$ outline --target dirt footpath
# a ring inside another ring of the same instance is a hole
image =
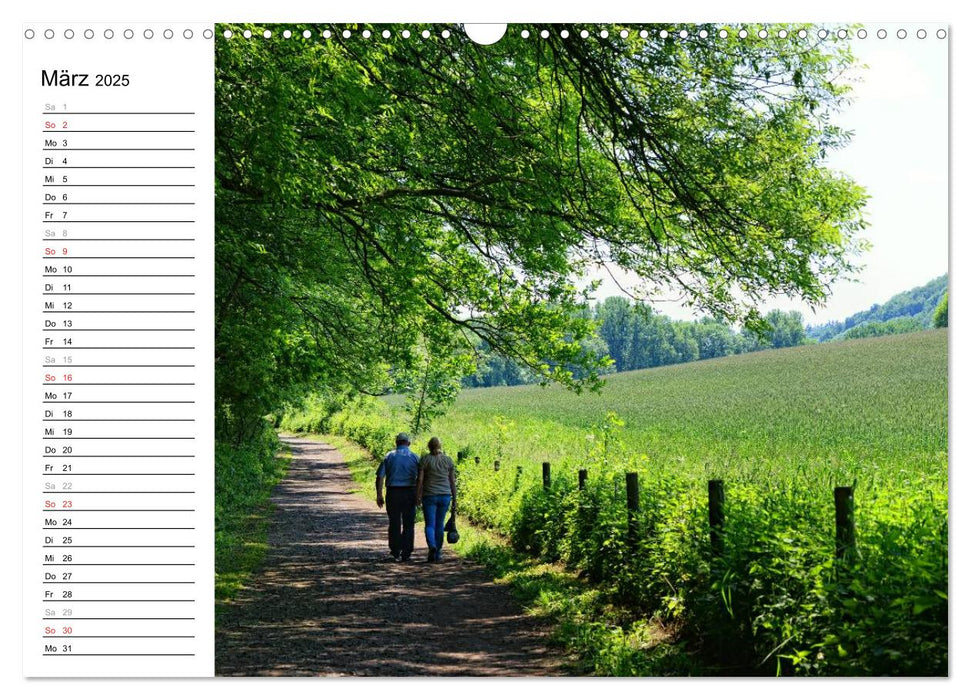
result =
[[[547,630],[538,621],[525,615],[505,587],[493,583],[482,567],[458,558],[447,547],[444,562],[426,565],[423,531],[416,527],[416,562],[391,562],[386,541],[387,517],[373,502],[353,493],[354,484],[339,452],[326,444],[298,438],[283,438],[293,451],[290,473],[275,488],[268,541],[270,548],[262,568],[229,608],[216,631],[216,675],[354,675],[377,676],[432,675],[529,676],[562,675],[560,655],[545,646]]]

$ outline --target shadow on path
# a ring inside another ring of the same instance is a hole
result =
[[[379,676],[428,675],[535,676],[562,674],[557,656],[545,647],[546,630],[539,621],[525,615],[506,589],[492,582],[483,568],[446,552],[446,560],[434,565],[424,563],[424,540],[420,525],[416,530],[416,563],[390,562],[386,539],[387,517],[374,503],[352,493],[354,485],[340,453],[326,444],[287,436],[293,455],[288,475],[275,487],[272,498],[275,507],[269,526],[269,551],[262,567],[226,611],[216,631],[216,675],[356,675]]]

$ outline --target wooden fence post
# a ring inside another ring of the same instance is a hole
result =
[[[500,469],[500,462],[499,460],[495,460],[494,463],[494,471],[497,471],[497,473]]]
[[[838,559],[849,559],[854,555],[855,547],[854,487],[836,487],[834,493],[836,512],[836,555]]]
[[[585,469],[580,469],[578,473],[578,486],[580,490],[583,490],[585,487],[588,475],[588,471]]]
[[[549,489],[551,486],[551,467],[550,462],[542,462],[542,480],[544,489]]]
[[[637,536],[637,514],[640,508],[640,503],[638,481],[638,473],[626,473],[626,494],[628,517],[628,534],[631,544],[635,543]]]
[[[708,480],[708,504],[711,547],[714,554],[720,556],[723,552],[723,530],[725,518],[724,511],[724,503],[725,499],[724,484],[723,480]]]

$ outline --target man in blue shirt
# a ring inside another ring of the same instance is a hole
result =
[[[399,433],[396,438],[396,449],[388,453],[381,462],[376,474],[376,502],[379,507],[386,507],[389,519],[388,540],[392,558],[396,561],[409,561],[414,547],[414,526],[416,510],[416,487],[419,457],[410,450],[410,436],[406,433]],[[382,493],[382,482],[386,482],[386,499]]]

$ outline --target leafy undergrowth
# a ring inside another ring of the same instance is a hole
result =
[[[274,435],[268,434],[256,444],[240,448],[222,444],[216,445],[215,564],[215,593],[217,621],[223,605],[235,598],[241,588],[261,563],[267,551],[267,519],[273,508],[270,498],[271,489],[286,473],[289,467],[290,456],[288,448],[279,446]]]
[[[611,595],[561,566],[543,562],[516,552],[505,538],[476,526],[460,515],[459,522],[461,538],[453,551],[483,565],[495,581],[506,586],[530,614],[544,618],[552,627],[551,643],[563,649],[570,658],[570,673],[604,676],[673,676],[706,675],[709,671],[690,651],[686,642],[680,640],[677,627],[664,625],[658,620],[643,620],[636,613],[610,603]],[[358,487],[356,492],[371,497],[376,460],[365,450],[346,438],[336,435],[301,434],[301,438],[326,442],[341,452]]]

